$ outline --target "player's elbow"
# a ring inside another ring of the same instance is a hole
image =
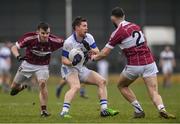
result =
[[[70,65],[71,63],[71,62],[68,58],[64,57],[63,56],[61,60],[62,64],[66,65]]]
[[[13,45],[11,48],[11,50],[12,52],[18,49],[16,45]]]

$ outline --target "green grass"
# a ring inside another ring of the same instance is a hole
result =
[[[177,119],[169,120],[159,118],[157,110],[153,105],[149,98],[146,88],[141,81],[135,83],[131,86],[142,106],[147,116],[143,119],[132,119],[133,110],[130,104],[123,98],[118,90],[114,81],[109,83],[108,87],[109,107],[119,110],[121,112],[117,116],[111,117],[103,118],[99,116],[99,101],[97,95],[97,88],[94,86],[87,86],[86,88],[89,99],[83,99],[79,97],[78,93],[71,105],[71,109],[70,112],[73,118],[68,120],[66,119],[62,119],[59,115],[63,102],[63,97],[65,92],[69,88],[66,86],[60,99],[55,98],[55,91],[56,85],[59,79],[55,77],[49,79],[48,83],[49,95],[48,110],[52,115],[47,118],[41,118],[40,115],[38,92],[33,92],[23,91],[16,96],[13,97],[7,94],[0,93],[0,122],[3,123],[7,123],[7,122],[11,123],[15,122],[20,123],[34,122],[43,123],[63,123],[74,122],[81,123],[79,122],[86,123],[104,123],[135,122],[139,122],[137,123],[146,122],[152,123],[157,122],[161,123],[165,122],[167,123],[176,122],[180,122],[180,84],[176,83],[169,89],[163,89],[159,85],[159,91],[163,98],[166,108],[169,112],[174,113],[177,117]]]

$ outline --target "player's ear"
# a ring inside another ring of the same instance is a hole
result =
[[[79,27],[77,24],[75,27],[76,31]]]

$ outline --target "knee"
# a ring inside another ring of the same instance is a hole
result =
[[[99,82],[100,87],[101,86],[105,86],[107,83],[108,82],[104,79],[101,79]]]
[[[80,85],[74,85],[72,88],[75,92],[79,90],[80,90]]]
[[[119,90],[122,90],[124,88],[129,86],[125,84],[126,83],[119,82],[117,86]]]
[[[40,89],[45,89],[46,87],[46,82],[44,81],[40,81],[39,84]]]

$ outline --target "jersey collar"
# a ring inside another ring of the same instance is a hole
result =
[[[77,37],[75,32],[73,32],[73,36],[76,42],[81,43],[83,42],[77,40]],[[83,36],[83,40],[87,37],[86,35],[84,38]]]

